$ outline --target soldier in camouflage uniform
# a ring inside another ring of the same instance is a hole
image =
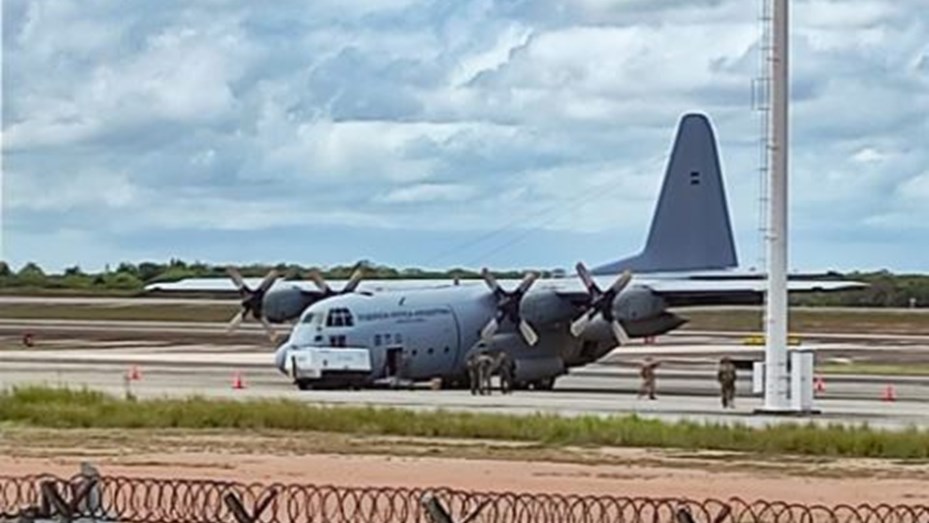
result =
[[[495,372],[499,375],[500,379],[501,393],[506,394],[511,393],[514,387],[515,375],[515,360],[504,352],[501,351],[495,359]]]
[[[654,361],[648,356],[640,368],[640,376],[642,380],[642,384],[639,393],[639,398],[646,396],[651,400],[656,400],[656,374],[655,370],[660,363]]]
[[[484,348],[469,355],[467,364],[470,384],[472,394],[478,394],[483,395],[490,394],[491,390],[491,384],[490,382],[495,360],[490,355],[487,349]]]
[[[736,377],[736,369],[734,364],[728,356],[722,358],[720,362],[717,377],[721,387],[721,400],[723,408],[734,408],[735,389]]]

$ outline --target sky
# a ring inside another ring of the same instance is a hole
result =
[[[753,109],[752,80],[760,74],[760,2],[744,0],[333,0],[256,2],[248,0],[3,0],[2,257],[16,268],[30,260],[55,270],[77,264],[89,271],[122,261],[182,259],[222,263],[278,262],[329,265],[365,260],[401,267],[571,267],[578,259],[594,265],[636,253],[644,243],[677,121],[687,111],[708,114],[717,135],[742,268],[758,264],[760,118]],[[792,0],[791,77],[790,267],[794,270],[871,269],[929,272],[929,13],[924,0]]]

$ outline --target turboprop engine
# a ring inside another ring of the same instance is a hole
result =
[[[531,324],[537,326],[550,326],[571,320],[576,313],[575,307],[570,303],[560,297],[552,290],[540,290],[523,296],[520,305],[520,310],[523,317]]]
[[[666,310],[667,305],[664,299],[647,287],[639,285],[629,285],[633,276],[628,271],[618,277],[611,287],[601,291],[582,262],[577,264],[578,274],[589,291],[588,309],[571,324],[571,331],[576,337],[587,340],[600,341],[613,337],[620,346],[628,343],[630,337],[654,336],[665,333],[683,324],[687,321]]]
[[[282,323],[299,317],[305,308],[316,302],[331,296],[354,292],[364,276],[360,269],[356,269],[349,280],[341,290],[333,290],[318,272],[312,271],[307,277],[316,285],[318,290],[306,290],[294,285],[288,286],[284,283],[277,283],[278,273],[273,270],[268,273],[257,288],[253,289],[247,285],[238,270],[233,267],[228,267],[227,272],[239,291],[241,297],[240,310],[230,321],[227,329],[230,333],[237,328],[241,322],[249,316],[261,323],[272,341],[276,341],[276,335],[270,323]]]

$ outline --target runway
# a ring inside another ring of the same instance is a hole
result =
[[[694,334],[664,337],[660,345],[637,345],[619,348],[598,363],[575,370],[559,379],[553,392],[518,391],[511,396],[472,397],[467,391],[432,391],[420,386],[417,390],[299,391],[271,365],[273,349],[255,325],[249,325],[236,335],[226,336],[224,324],[214,323],[33,320],[0,320],[0,387],[31,384],[93,388],[122,395],[128,386],[139,397],[187,396],[192,394],[226,398],[283,398],[321,405],[357,405],[525,414],[536,413],[597,416],[635,414],[649,418],[747,424],[755,426],[783,422],[785,418],[754,415],[752,411],[761,406],[761,398],[752,395],[750,371],[739,373],[737,409],[723,412],[719,405],[714,370],[719,353],[736,350],[750,358],[761,358],[761,348],[733,345],[730,339]],[[868,424],[872,426],[899,429],[912,426],[929,427],[929,377],[838,375],[825,377],[826,390],[818,395],[817,406],[823,414],[802,419],[818,423]],[[815,344],[820,359],[862,357],[893,353],[892,361],[929,361],[929,344],[908,339],[884,341],[890,344],[840,342]],[[658,376],[659,400],[651,401],[636,398],[639,381],[635,364],[648,354],[663,361]],[[18,333],[32,329],[40,334],[37,347],[22,349]],[[142,379],[127,383],[124,378],[131,367],[139,369]],[[245,382],[245,389],[232,389],[233,373],[239,373]],[[888,385],[893,387],[897,401],[880,401]]]

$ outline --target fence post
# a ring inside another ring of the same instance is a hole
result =
[[[232,492],[227,493],[223,498],[225,503],[232,513],[237,523],[255,523],[265,511],[277,495],[277,490],[270,490],[264,497],[257,502],[255,508],[251,513],[246,509],[238,496]]]
[[[88,480],[77,485],[72,485],[72,497],[70,501],[66,500],[55,486],[55,482],[50,480],[42,482],[40,486],[41,500],[38,516],[42,518],[49,518],[53,515],[59,515],[64,522],[69,523],[74,520],[76,516],[82,516],[78,508],[88,497],[88,495],[98,482],[97,478],[88,478]]]
[[[454,523],[449,513],[433,493],[428,493],[423,496],[421,501],[431,522],[434,523]]]
[[[676,511],[675,516],[677,523],[696,523],[690,511],[685,507],[681,507]]]

